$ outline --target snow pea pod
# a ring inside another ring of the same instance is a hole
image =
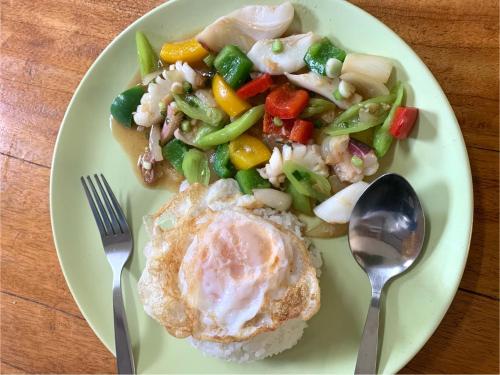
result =
[[[205,135],[197,141],[197,145],[204,147],[210,147],[229,142],[242,134],[260,120],[264,113],[264,105],[260,105],[252,108],[247,111],[237,119],[223,128],[210,134]]]
[[[375,150],[377,157],[381,157],[385,155],[389,149],[392,143],[393,137],[389,132],[397,107],[401,106],[405,92],[404,85],[399,81],[395,88],[396,96],[388,115],[383,123],[375,132],[373,142],[373,147]]]

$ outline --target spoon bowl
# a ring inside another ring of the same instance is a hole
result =
[[[407,270],[414,262],[420,254],[425,236],[425,217],[418,197],[411,185],[402,177],[396,174],[386,174],[377,179],[366,189],[357,202],[350,217],[348,238],[350,247],[356,261],[367,274],[372,287],[372,298],[365,327],[356,365],[355,373],[375,373],[377,361],[378,333],[380,302],[380,296],[385,284],[392,278]]]

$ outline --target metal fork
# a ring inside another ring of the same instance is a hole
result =
[[[119,374],[135,374],[135,365],[128,332],[126,316],[123,302],[121,286],[121,273],[133,250],[133,242],[132,235],[124,214],[116,198],[104,176],[93,175],[101,195],[99,195],[90,176],[87,176],[87,183],[82,175],[80,179],[99,230],[105,253],[113,272],[113,300],[115,344],[117,363],[117,370]]]

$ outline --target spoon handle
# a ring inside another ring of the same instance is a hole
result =
[[[375,374],[377,369],[378,339],[380,304],[380,296],[381,292],[377,290],[372,290],[372,296],[368,313],[364,328],[362,339],[359,350],[355,370],[355,374]]]

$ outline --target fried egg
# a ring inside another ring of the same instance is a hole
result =
[[[251,196],[244,196],[240,193],[235,180],[220,180],[208,188],[196,183],[176,196],[146,221],[152,240],[146,247],[145,252],[147,259],[146,267],[139,282],[139,295],[146,312],[164,326],[170,334],[180,338],[191,336],[195,339],[223,343],[229,343],[247,340],[261,333],[273,331],[286,322],[295,319],[308,320],[318,311],[320,304],[320,292],[315,268],[312,263],[307,246],[303,239],[276,219],[272,220]]]

